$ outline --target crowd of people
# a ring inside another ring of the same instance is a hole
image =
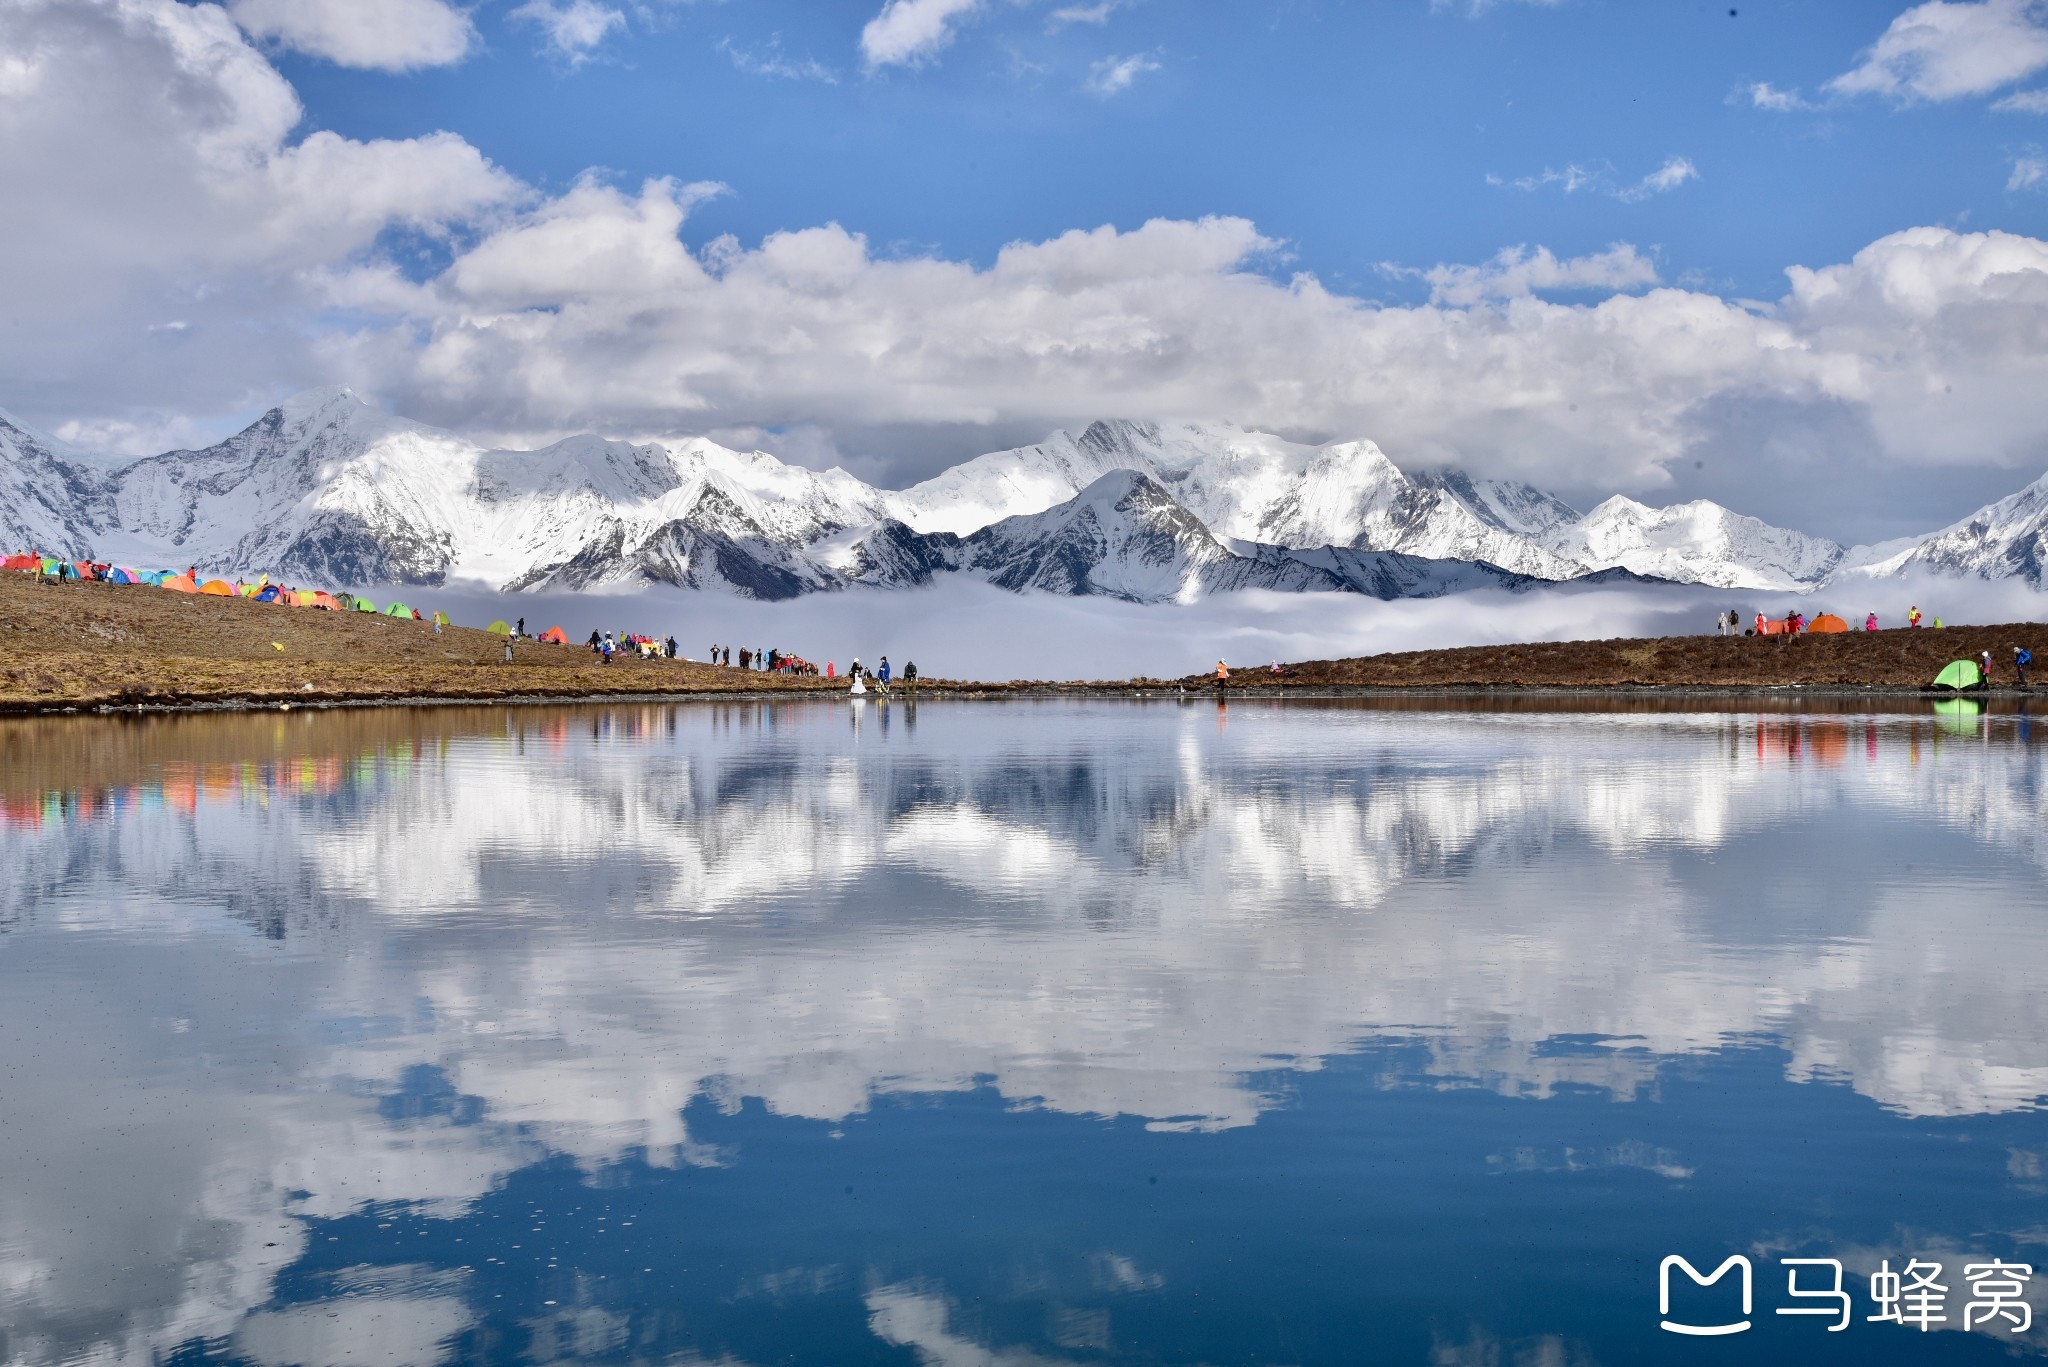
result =
[[[1730,609],[1716,616],[1717,633],[1726,636],[1788,636],[1817,631],[1841,631],[1849,629],[1847,623],[1824,611],[1812,619],[1797,610],[1789,610],[1782,619],[1768,617],[1762,612],[1755,613],[1753,625],[1745,629],[1739,610]],[[1915,605],[1908,609],[1905,625],[1910,629],[1918,629],[1928,624],[1921,610]],[[1873,633],[1881,629],[1878,614],[1873,611],[1866,614],[1861,629]],[[1946,625],[1938,615],[1931,622],[1932,628],[1941,629]]]

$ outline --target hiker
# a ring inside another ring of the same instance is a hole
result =
[[[835,662],[828,661],[825,672],[825,676],[829,679],[836,677],[836,667]]]
[[[616,648],[615,640],[612,633],[606,632],[602,640],[601,647],[602,662],[607,666],[611,664]]]
[[[512,641],[509,637],[504,642],[502,659],[504,663],[509,664],[514,662],[514,651]]]
[[[906,691],[914,694],[918,677],[918,672],[914,661],[907,661],[903,673],[903,680]]]
[[[1980,666],[1984,685],[1988,688],[1992,682],[1992,658],[1988,649],[1980,652]]]
[[[1879,630],[1877,614],[1873,611],[1868,614],[1863,628],[1867,632],[1874,632]]]
[[[1216,665],[1215,676],[1215,687],[1220,694],[1227,688],[1229,677],[1227,666],[1223,660],[1219,659]]]
[[[1910,628],[1917,629],[1922,625],[1922,615],[1916,604],[1915,605],[1909,608],[1907,619]]]
[[[595,655],[601,651],[601,638],[598,630],[593,629],[587,644],[590,651]]]
[[[522,637],[525,635],[525,619],[521,615],[516,621],[513,636]]]
[[[2022,646],[2013,646],[2014,662],[2018,686],[2025,689],[2029,686],[2026,672],[2032,661],[2031,652]]]
[[[1760,611],[1756,614],[1754,631],[1756,635],[1761,636],[1767,634],[1766,629],[1766,616]]]
[[[739,666],[743,671],[751,669],[752,652],[747,648],[741,648]]]

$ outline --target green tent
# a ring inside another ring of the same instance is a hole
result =
[[[392,617],[410,620],[412,616],[412,608],[400,602],[393,602],[384,611],[384,615]]]
[[[1933,682],[1934,687],[1960,691],[1981,686],[1984,681],[1979,665],[1971,660],[1955,660],[1947,665],[1938,673]]]
[[[354,600],[355,611],[375,614],[378,610],[372,601],[365,597],[359,597]]]
[[[432,615],[432,621],[437,625],[445,627],[452,625],[452,620],[443,612],[437,610]]]
[[[511,626],[501,619],[492,622],[486,630],[490,633],[509,636],[511,632]]]

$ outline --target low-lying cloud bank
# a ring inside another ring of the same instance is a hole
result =
[[[1097,416],[1221,417],[1288,433],[1374,437],[1404,465],[1451,463],[1555,486],[1655,492],[1681,462],[1704,461],[1751,494],[1743,509],[1795,525],[1816,506],[1878,521],[1828,532],[1865,539],[1943,520],[1901,503],[1934,470],[2048,465],[2048,243],[2008,233],[1915,228],[1876,240],[1846,263],[1789,269],[1786,294],[1761,305],[1668,286],[1627,243],[1581,260],[1516,248],[1481,266],[1438,267],[1436,302],[1384,308],[1283,270],[1284,244],[1239,217],[1106,226],[1010,245],[991,263],[886,255],[838,223],[777,233],[758,243],[685,241],[691,207],[722,188],[661,179],[623,188],[593,178],[552,196],[520,181],[453,133],[364,141],[302,130],[298,95],[222,8],[162,0],[18,0],[1,11],[0,175],[38,191],[0,200],[0,284],[13,326],[0,330],[0,399],[83,443],[161,449],[309,384],[350,383],[421,419],[474,432],[527,437],[584,429],[653,436],[766,427],[823,461],[848,450],[884,479],[918,475],[917,433],[961,434],[952,459],[979,445],[968,434],[1031,434]],[[1594,303],[1552,303],[1540,291],[1591,282],[1619,291]]]
[[[1171,677],[1210,670],[1219,656],[1236,666],[1487,643],[1711,633],[1714,615],[1729,608],[1778,616],[1798,605],[1810,614],[1824,608],[1859,619],[1874,610],[1886,626],[1901,625],[1910,605],[1954,623],[2036,620],[2048,609],[2048,598],[2021,585],[1927,577],[1828,590],[1814,597],[1695,587],[1564,587],[1521,594],[1485,591],[1444,598],[1384,602],[1355,595],[1242,592],[1184,605],[1138,605],[1112,599],[1009,592],[979,584],[953,584],[921,590],[854,590],[767,604],[717,594],[653,590],[630,594],[499,594],[480,588],[389,590],[470,625],[524,616],[531,633],[559,624],[577,641],[594,629],[675,635],[688,657],[703,659],[712,644],[788,651],[844,669],[855,655],[871,666],[885,653],[898,669],[908,660],[933,677],[1060,680]]]

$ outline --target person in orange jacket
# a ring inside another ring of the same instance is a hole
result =
[[[1918,629],[1922,624],[1922,615],[1916,604],[1909,609],[1908,618],[1909,627]]]

